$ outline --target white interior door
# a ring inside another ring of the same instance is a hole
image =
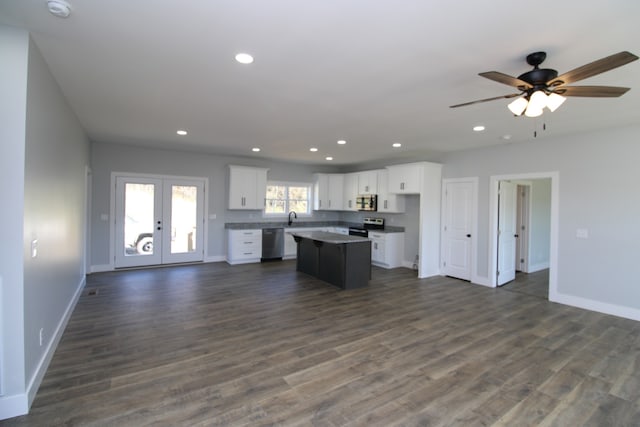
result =
[[[516,236],[517,232],[516,228],[517,206],[517,185],[507,181],[499,181],[498,208],[498,263],[497,286],[500,286],[515,279],[516,267]]]
[[[447,182],[445,186],[443,241],[443,274],[465,280],[471,280],[471,246],[472,236],[473,195],[474,187],[472,182]]]
[[[115,184],[115,268],[155,265],[173,263],[202,261],[204,256],[203,243],[204,229],[204,180],[145,177],[116,176]]]

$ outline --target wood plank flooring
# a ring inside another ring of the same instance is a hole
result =
[[[299,425],[322,426],[513,426],[640,425],[640,323],[548,302],[538,296],[479,286],[445,277],[417,279],[411,269],[375,270],[369,287],[345,292],[296,271],[294,261],[232,266],[221,263],[95,274],[90,277],[28,415],[0,422],[8,426],[86,425],[91,426],[295,426]]]

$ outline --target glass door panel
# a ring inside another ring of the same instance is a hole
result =
[[[171,218],[171,253],[178,253],[193,252],[196,248],[197,244],[196,239],[197,209],[197,187],[193,186],[186,186],[172,185],[171,206],[172,211]]]
[[[153,255],[154,203],[155,184],[125,183],[125,193],[124,212],[125,216],[124,229],[124,248],[121,248],[126,256]]]
[[[115,200],[115,268],[161,264],[162,258],[162,180],[142,177],[116,177]]]
[[[174,180],[165,179],[165,200],[167,200],[165,207],[165,221],[168,226],[167,241],[164,246],[163,263],[203,261],[204,191],[204,181],[200,180],[172,179]]]

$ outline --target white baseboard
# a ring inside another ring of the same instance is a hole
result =
[[[220,262],[224,262],[226,261],[226,257],[223,255],[221,256],[210,256],[205,258],[204,261],[205,263]]]
[[[27,393],[20,393],[20,394],[5,396],[0,396],[0,420],[11,418],[27,414],[29,409],[29,405],[27,395]]]
[[[542,263],[531,265],[528,266],[528,270],[527,273],[532,273],[546,269],[550,268],[549,267],[549,262],[544,262],[546,263]]]
[[[550,301],[584,309],[598,312],[638,321],[640,321],[640,310],[632,308],[617,305],[569,295],[557,293],[555,293],[549,296]]]
[[[86,284],[86,276],[83,276],[78,285],[72,299],[69,303],[55,330],[52,338],[49,342],[45,351],[37,366],[36,370],[29,382],[27,389],[28,403],[30,408],[33,401],[52,358],[59,342],[67,325],[73,311]]]
[[[478,276],[473,276],[471,280],[471,283],[480,285],[488,287],[495,287],[494,285],[490,283],[490,281],[488,277]]]
[[[105,264],[101,265],[93,265],[89,268],[91,273],[102,272],[112,271],[114,270],[114,266],[109,264]]]

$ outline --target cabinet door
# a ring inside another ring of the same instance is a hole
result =
[[[371,250],[372,261],[377,263],[384,264],[386,263],[385,250],[385,242],[384,238],[372,238],[371,245],[372,243],[372,252]]]
[[[229,209],[245,209],[258,210],[264,208],[264,201],[266,193],[266,186],[267,170],[265,169],[230,165],[229,186]]]
[[[380,170],[378,173],[378,212],[397,213],[405,212],[405,199],[403,195],[389,193],[388,188],[388,170]]]
[[[391,166],[387,167],[389,175],[389,186],[388,190],[390,193],[407,194],[420,194],[420,184],[423,166],[419,164],[407,164],[405,165]]]
[[[328,209],[329,178],[328,174],[315,174],[314,187],[314,210],[324,210]]]
[[[342,174],[329,174],[329,204],[328,209],[333,210],[343,210],[343,192],[344,182]]]
[[[358,194],[377,194],[378,190],[377,175],[377,170],[371,171],[364,171],[358,173]]]
[[[357,211],[356,203],[356,199],[358,192],[358,173],[350,173],[348,174],[344,174],[343,197],[343,204],[342,209],[346,211]]]

